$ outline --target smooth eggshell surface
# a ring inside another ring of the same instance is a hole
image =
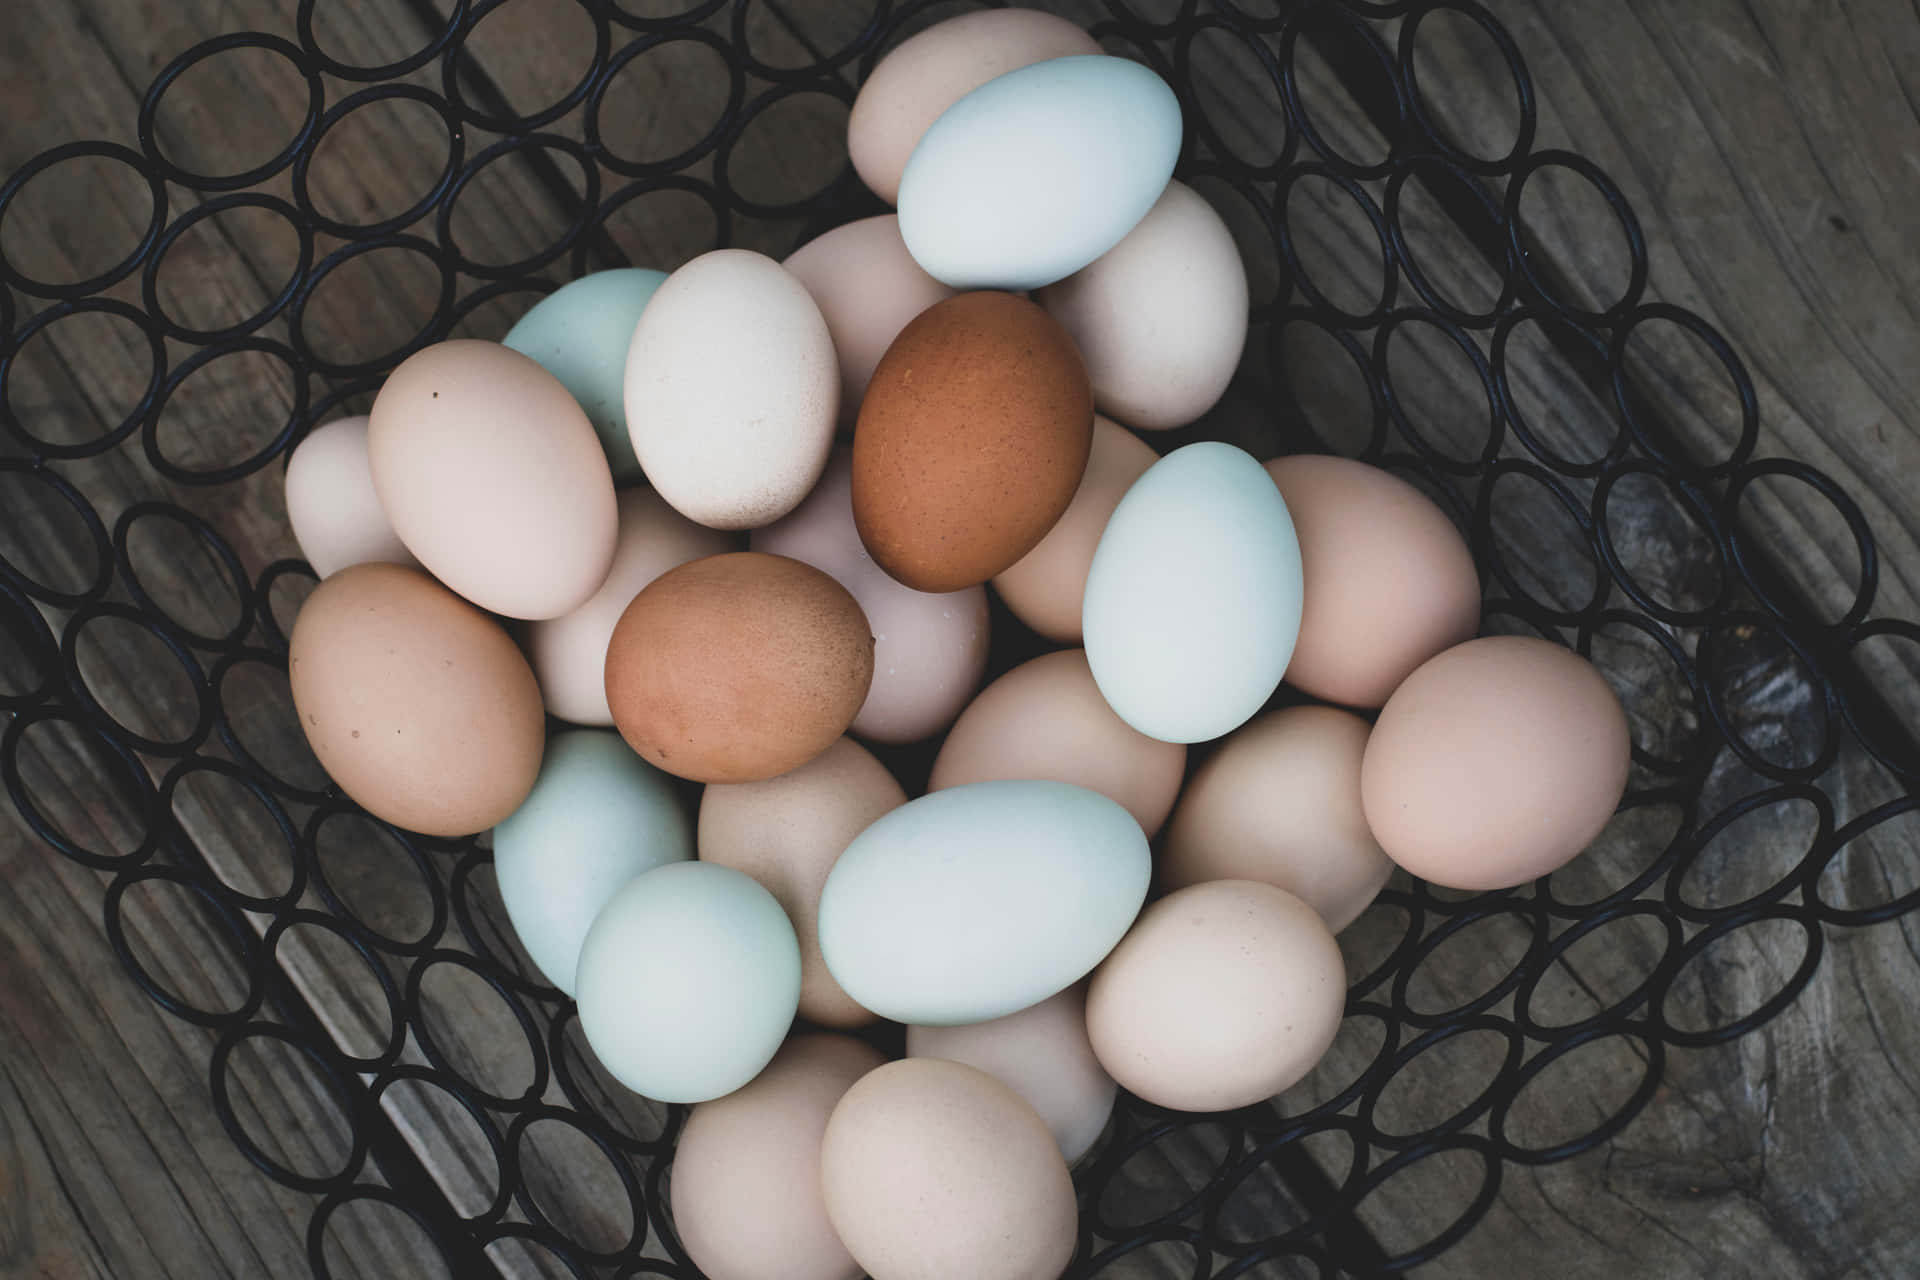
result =
[[[604,580],[613,551],[618,513],[609,465],[585,413],[561,383],[532,359],[495,343],[455,339],[425,348],[394,369],[374,399],[369,424],[369,455],[374,484],[397,533],[422,564],[450,588],[485,609],[517,619],[560,617],[583,603]]]
[[[893,1062],[870,1072],[847,1091],[829,1120],[822,1150],[822,1177],[829,1218],[843,1242],[874,1280],[1057,1280],[1072,1257],[1077,1236],[1077,1206],[1068,1168],[1043,1120],[1015,1092],[982,1071],[942,1059],[920,1058]]]
[[[1141,431],[1177,428],[1195,421],[1220,399],[1239,364],[1247,333],[1249,294],[1244,265],[1231,234],[1217,212],[1197,192],[1177,181],[1169,183],[1145,218],[1116,246],[1070,277],[1039,291],[1034,298],[1068,329],[1087,362],[1099,409]]]
[[[1509,888],[1548,874],[1577,856],[1604,828],[1624,793],[1630,764],[1630,728],[1617,696],[1593,665],[1570,650],[1534,637],[1498,636],[1468,641],[1431,658],[1401,684],[1381,712],[1367,745],[1361,776],[1363,807],[1373,834],[1395,862],[1413,874],[1441,886],[1474,891]]]
[[[1161,884],[1171,890],[1211,880],[1258,880],[1289,891],[1312,906],[1337,934],[1373,902],[1394,867],[1369,831],[1362,808],[1359,776],[1370,726],[1352,713],[1321,706],[1299,706],[1266,713],[1228,736],[1222,746],[1197,769],[1179,799],[1159,865]]]
[[[1181,889],[1151,905],[1090,982],[1087,1014],[1090,1039],[1101,1064],[1121,1085],[1153,1104],[1182,1111],[1221,1111],[1251,1105],[1287,1089],[1313,1068],[1338,1032],[1346,997],[1344,964],[1334,936],[1310,906],[1282,890],[1257,882],[1224,880]]]
[[[302,554],[322,579],[356,563],[381,562],[412,566],[419,564],[392,528],[373,484],[368,455],[368,419],[364,416],[336,420],[316,428],[295,447],[287,463],[285,498],[289,523]]]
[[[852,507],[851,460],[845,451],[837,451],[817,487],[793,513],[751,535],[751,549],[801,560],[832,576],[853,596],[867,616],[874,640],[874,677],[866,699],[850,727],[855,734],[880,743],[903,744],[927,738],[952,723],[980,684],[988,656],[989,608],[984,587],[977,585],[939,594],[918,591],[895,580],[874,562],[861,541]]]
[[[373,816],[403,828],[442,838],[472,834],[493,826],[516,809],[535,783],[544,748],[544,721],[537,684],[524,658],[499,623],[416,569],[369,562],[345,569],[322,582],[301,608],[290,637],[289,678],[296,714],[316,757],[336,783]]]
[[[803,284],[771,258],[744,249],[717,249],[694,259],[674,272],[650,300],[634,333],[625,368],[625,405],[632,446],[650,482],[674,508],[700,524],[723,529],[749,529],[770,522],[794,508],[818,479],[827,459],[838,414],[839,368],[826,322]]]
[[[826,969],[818,938],[818,908],[821,891],[834,865],[849,843],[876,820],[907,802],[905,793],[883,764],[852,739],[843,738],[813,760],[780,776],[753,783],[708,785],[703,794],[698,821],[699,857],[749,874],[772,892],[793,922],[802,950],[801,1015],[826,1027],[852,1027],[872,1022],[874,1015],[849,997]]]
[[[674,1228],[689,1256],[709,1280],[858,1280],[863,1273],[829,1222],[822,1183],[821,1150],[830,1114],[852,1084],[886,1061],[874,1048],[838,1034],[794,1036],[754,1080],[731,1094],[694,1106],[674,1148],[670,1194]]]

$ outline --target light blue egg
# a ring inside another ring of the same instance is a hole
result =
[[[622,886],[645,870],[694,857],[693,830],[670,779],[633,752],[616,733],[598,730],[558,732],[549,741],[535,785],[521,807],[493,829],[496,875],[506,912],[526,952],[549,982],[570,996],[576,992],[576,966],[582,943],[595,917]]]
[[[624,369],[632,337],[642,312],[667,274],[653,269],[632,268],[597,272],[569,283],[541,300],[511,328],[502,343],[538,361],[570,391],[589,417],[608,457],[616,484],[638,480],[643,475],[629,438],[624,407]]]

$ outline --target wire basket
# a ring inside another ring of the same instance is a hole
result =
[[[663,1194],[682,1108],[655,1108],[613,1087],[585,1050],[572,1004],[538,981],[504,925],[485,844],[416,837],[361,815],[305,754],[285,691],[286,628],[313,575],[303,562],[249,554],[250,484],[316,423],[365,405],[385,372],[418,348],[456,333],[494,337],[535,296],[584,271],[628,263],[620,223],[638,201],[669,194],[712,223],[682,254],[741,241],[777,253],[879,206],[845,167],[800,199],[761,198],[743,138],[799,98],[844,106],[881,52],[954,8],[879,2],[837,46],[788,65],[765,60],[766,6],[705,0],[679,16],[640,17],[613,0],[576,0],[592,32],[591,68],[565,95],[529,115],[462,48],[499,4],[457,0],[420,48],[375,67],[329,53],[324,0],[299,0],[293,40],[250,32],[209,39],[164,67],[142,100],[136,149],[84,141],[41,154],[0,188],[0,220],[42,172],[82,156],[126,167],[151,191],[153,214],[133,253],[89,280],[54,284],[0,252],[0,480],[42,514],[0,534],[0,777],[22,818],[54,851],[102,872],[107,935],[134,982],[175,1016],[211,1029],[210,1098],[228,1133],[266,1177],[315,1197],[307,1250],[315,1275],[333,1275],[340,1223],[370,1209],[395,1233],[395,1274],[692,1276]],[[1157,448],[1224,437],[1265,456],[1313,448],[1362,456],[1414,480],[1467,529],[1487,588],[1486,628],[1542,634],[1591,655],[1626,699],[1635,727],[1633,782],[1619,818],[1573,868],[1511,892],[1463,896],[1399,878],[1343,940],[1352,980],[1343,1035],[1319,1071],[1273,1104],[1215,1117],[1169,1114],[1123,1094],[1109,1132],[1077,1174],[1083,1227],[1072,1275],[1379,1275],[1437,1257],[1486,1215],[1508,1165],[1565,1161],[1617,1135],[1656,1093],[1667,1052],[1749,1033],[1791,1003],[1816,971],[1828,928],[1890,919],[1920,902],[1914,891],[1859,902],[1832,872],[1885,821],[1913,811],[1920,760],[1857,659],[1874,636],[1920,637],[1911,622],[1873,619],[1875,544],[1857,505],[1812,467],[1757,458],[1758,402],[1737,356],[1697,315],[1647,299],[1648,246],[1620,189],[1581,155],[1535,149],[1535,97],[1515,41],[1478,3],[1185,2],[1153,20],[1116,1],[1085,19],[1110,50],[1144,60],[1180,92],[1189,129],[1179,173],[1228,211],[1257,285],[1249,353],[1228,400],[1193,429],[1151,438]],[[168,90],[208,60],[243,50],[272,62],[307,107],[293,141],[245,173],[194,173],[162,122]],[[51,326],[79,315],[110,316],[145,340],[153,372],[131,413],[79,434],[49,432],[6,394],[17,362]],[[446,164],[413,205],[362,223],[316,197],[313,173],[326,139],[356,114],[399,101],[426,110],[445,130]],[[205,221],[242,211],[292,240],[294,269],[253,316],[198,328],[164,286],[168,257]],[[431,319],[393,350],[345,357],[309,332],[328,280],[385,250],[425,261],[438,288]],[[1743,522],[1752,489],[1784,478],[1830,501],[1860,553],[1859,589],[1840,611],[1805,597]],[[626,155],[609,128],[623,71],[664,49],[697,54],[726,76],[712,127],[657,160]],[[1420,33],[1437,9],[1474,25],[1513,81],[1511,145],[1474,149],[1421,91]],[[236,456],[208,456],[169,424],[169,405],[189,379],[239,354],[284,369],[286,416]],[[1527,191],[1571,179],[1609,206],[1625,246],[1621,286],[1606,298],[1535,253]],[[462,245],[462,204],[506,160],[565,217],[561,232],[510,263],[472,259]],[[1673,402],[1634,358],[1634,338],[1656,324],[1685,330],[1724,380],[1728,426],[1715,441],[1675,426]],[[1701,892],[1702,868],[1783,806],[1810,814],[1804,850],[1738,892]],[[232,976],[217,999],[187,994],[143,941],[135,911],[183,910]],[[272,1132],[248,1102],[239,1064],[273,1059],[321,1099],[301,1136]],[[1578,1054],[1616,1056],[1621,1087],[1598,1118],[1554,1106],[1548,1085]],[[1735,942],[1770,953],[1774,979],[1735,1011],[1715,1004],[1706,959]],[[124,636],[119,680],[188,690],[155,716],[128,716],[90,654],[102,629]],[[82,832],[45,794],[60,767],[118,817],[118,840]],[[1866,758],[1890,784],[1872,806],[1842,818],[1835,763]],[[1221,110],[1213,69],[1224,49],[1254,85],[1267,125]],[[1564,993],[1571,953],[1631,972],[1583,1004]],[[995,671],[1035,651],[1036,640],[996,612]],[[1440,268],[1431,248],[1443,224],[1478,282]],[[925,779],[926,750],[886,756],[910,787]],[[364,998],[344,1002],[325,974],[349,968]],[[198,567],[158,574],[155,546]]]

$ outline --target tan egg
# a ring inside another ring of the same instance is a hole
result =
[[[1497,635],[1457,645],[1425,663],[1401,684],[1377,719],[1362,762],[1361,793],[1367,822],[1385,851],[1404,869],[1435,884],[1466,890],[1506,889],[1551,873],[1577,856],[1604,828],[1624,793],[1630,765],[1630,734],[1626,715],[1609,684],[1588,661],[1566,648],[1535,637]]]
[[[821,1176],[821,1148],[829,1117],[850,1086],[886,1061],[877,1051],[850,1037],[823,1034],[794,1036],[751,1083],[726,1096],[694,1106],[676,1145],[671,1171],[670,1198],[675,1229],[690,1258],[710,1280],[858,1280],[862,1272],[828,1221]]]
[[[733,868],[753,877],[773,894],[792,920],[801,948],[800,1015],[828,1027],[857,1027],[875,1018],[845,993],[827,970],[820,949],[817,924],[820,893],[833,866],[848,844],[875,820],[906,802],[906,794],[884,765],[852,739],[842,738],[813,760],[783,775],[756,782],[708,785],[703,794],[698,821],[697,848],[700,859]]]
[[[527,630],[528,653],[550,714],[581,725],[609,726],[614,723],[605,693],[605,662],[608,645],[618,620],[632,599],[662,573],[688,561],[733,550],[738,539],[698,525],[681,515],[648,487],[623,490],[618,496],[618,535],[613,559],[603,584],[587,602],[560,618],[531,623]]]
[[[285,497],[288,519],[299,548],[321,579],[353,564],[376,561],[413,566],[419,564],[395,533],[374,488],[367,451],[367,417],[340,419],[315,428],[295,447],[288,461],[285,479]]]
[[[538,686],[524,658],[498,623],[417,569],[369,562],[342,570],[323,582],[303,604],[290,638],[289,676],[296,713],[315,755],[341,789],[374,816],[403,828],[442,838],[471,834],[494,826],[517,809],[533,787],[544,751],[544,722]]]
[[[1334,936],[1310,906],[1283,890],[1252,881],[1224,880],[1186,887],[1150,905],[1090,980],[1087,1014],[1089,1037],[1101,1064],[1122,1086],[1155,1105],[1186,1111],[1223,1111],[1254,1104],[1281,1092],[1306,1075],[1324,1054],[1338,1030],[1346,997],[1344,964]]]
[[[1375,899],[1394,867],[1369,830],[1362,808],[1359,777],[1370,726],[1352,713],[1321,706],[1300,706],[1267,713],[1235,732],[1197,769],[1181,795],[1159,865],[1161,884],[1171,890],[1211,880],[1258,880],[1289,891],[1312,906],[1335,933],[1347,927]]]
[[[1128,489],[1158,458],[1154,450],[1126,429],[1096,413],[1088,462],[1067,510],[1034,549],[991,580],[994,590],[1017,618],[1047,638],[1061,644],[1080,644],[1082,637],[1081,615],[1086,583],[1095,550],[1109,518]]]
[[[909,1026],[905,1045],[909,1057],[933,1057],[962,1063],[988,1073],[1025,1099],[1046,1122],[1067,1161],[1072,1164],[1086,1154],[1106,1128],[1118,1087],[1095,1058],[1086,1030],[1086,994],[1083,982],[1024,1010],[991,1021],[963,1026]]]
[[[928,785],[930,791],[984,781],[1031,780],[1066,782],[1099,792],[1126,808],[1150,839],[1160,830],[1179,793],[1186,760],[1186,746],[1150,738],[1129,727],[1111,708],[1094,681],[1084,649],[1047,653],[1007,672],[977,696],[950,731],[935,762]]]
[[[1300,634],[1284,678],[1289,684],[1316,697],[1350,706],[1378,708],[1416,667],[1444,649],[1473,637],[1480,621],[1480,583],[1467,545],[1446,513],[1409,483],[1377,467],[1324,454],[1277,458],[1265,464],[1287,503],[1302,553],[1304,604]]]
[[[1077,1205],[1067,1166],[1044,1121],[1015,1092],[982,1071],[957,1063],[929,1058],[892,1062],[864,1076],[844,1095],[829,1121],[822,1150],[822,1173],[829,1219],[856,1260],[877,1280],[1056,1280],[1073,1255],[1077,1234]]]

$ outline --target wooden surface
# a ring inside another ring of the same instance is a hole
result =
[[[1920,175],[1920,17],[1893,0],[1810,6],[1790,0],[1495,0],[1534,71],[1542,147],[1565,146],[1599,161],[1635,205],[1653,250],[1649,297],[1680,303],[1714,322],[1749,363],[1762,407],[1762,454],[1804,458],[1840,481],[1869,514],[1882,552],[1876,616],[1920,617],[1920,383],[1914,382],[1920,243],[1908,226]],[[1426,1273],[1449,1276],[1906,1276],[1920,1267],[1920,1232],[1906,1206],[1920,1171],[1920,1020],[1909,1017],[1920,924],[1832,931],[1824,964],[1801,1001],[1762,1033],[1718,1049],[1670,1052],[1655,1100],[1624,1134],[1584,1158],[1536,1169],[1508,1167],[1492,1214]],[[223,1132],[206,1097],[211,1034],[163,1014],[125,979],[100,926],[105,877],[58,858],[0,808],[0,1274],[27,1276],[301,1275],[311,1201],[256,1174]],[[291,34],[290,7],[209,0],[80,0],[22,8],[0,50],[0,174],[54,143],[84,137],[131,143],[139,90],[174,53],[211,34],[248,27]],[[16,368],[9,402],[43,437],[81,439],[115,419],[145,381],[145,348],[121,328],[73,321]],[[365,220],[404,208],[433,180],[446,136],[427,114],[394,111],[314,164],[313,196],[324,213]],[[135,447],[61,468],[113,520],[125,503],[158,495],[193,507],[217,525],[254,573],[292,551],[273,469],[222,491],[218,505],[160,479]],[[308,306],[308,334],[321,354],[354,359],[403,342],[431,308],[437,280],[399,253],[342,271]],[[52,277],[99,270],[99,243],[128,244],[145,221],[141,189],[74,183],[11,213],[0,231],[10,258]],[[162,124],[163,141],[211,167],[271,153],[305,108],[284,75],[250,78],[198,80]],[[474,59],[518,108],[555,100],[578,78],[591,30],[564,0],[515,0],[476,33]],[[262,224],[222,220],[161,283],[161,298],[189,323],[217,325],[256,308],[284,279],[287,247]],[[176,454],[228,459],[266,440],[291,401],[270,362],[238,362],[183,389],[162,432]],[[1852,547],[1816,494],[1767,485],[1744,514],[1787,578],[1835,616],[1851,601]],[[236,1109],[290,1167],[324,1169],[341,1154],[339,1113],[312,1072],[266,1057],[235,1076]],[[391,1032],[364,960],[312,929],[280,939],[277,967],[336,1043],[364,1053]],[[751,195],[783,200],[820,186],[842,165],[844,109],[822,98],[768,118],[730,162]],[[1499,150],[1506,73],[1462,23],[1429,18],[1419,68],[1431,110],[1463,139]],[[586,1241],[613,1248],[634,1228],[610,1168],[569,1134],[524,1143],[522,1168],[542,1209]],[[156,893],[124,917],[137,951],[174,991],[213,1004],[235,997],[231,943],[172,896]],[[563,184],[508,165],[461,201],[454,234],[482,262],[524,257],[569,216]],[[1524,209],[1534,262],[1576,297],[1606,300],[1620,273],[1605,217],[1576,188],[1543,187]],[[682,115],[705,109],[698,50],[642,60],[609,100],[609,142],[627,154],[661,154],[694,139]],[[493,1158],[442,1094],[395,1088],[381,1108],[458,1212],[492,1197]],[[115,715],[165,736],[191,699],[135,635],[90,629],[80,664],[89,689]],[[526,1072],[492,995],[452,974],[425,987],[433,1041],[488,1088],[513,1092]],[[268,894],[284,875],[270,824],[211,785],[175,804],[179,824],[223,880]],[[1674,1014],[1709,1022],[1764,999],[1796,961],[1791,935],[1759,932],[1717,950],[1675,997]],[[34,793],[79,843],[110,848],[130,824],[73,742],[42,734],[26,755]],[[1336,299],[1378,292],[1377,253],[1332,192],[1302,188],[1290,215],[1309,272]],[[1412,1246],[1450,1219],[1479,1176],[1471,1160],[1423,1165],[1368,1198],[1361,1218],[1389,1251]],[[1527,566],[1521,587],[1551,598],[1592,575],[1549,500],[1504,488],[1493,544]],[[1657,953],[1655,936],[1629,925],[1568,953],[1539,998],[1566,1022],[1633,987]],[[1710,455],[1727,405],[1724,387],[1696,349],[1666,333],[1639,348],[1637,376],[1668,403],[1683,441]],[[1793,811],[1781,808],[1719,840],[1688,881],[1697,901],[1738,901],[1805,848]],[[1620,1102],[1644,1068],[1635,1045],[1612,1040],[1570,1062],[1560,1093],[1516,1120],[1517,1136],[1543,1142]],[[1216,132],[1256,157],[1276,134],[1277,106],[1256,62],[1210,39],[1193,54]],[[1630,494],[1615,517],[1646,584],[1684,595],[1701,563],[1670,496]],[[334,1225],[326,1249],[335,1276],[444,1275],[402,1218],[370,1211]],[[1669,674],[1623,641],[1598,655],[1624,687],[1641,745],[1677,751],[1699,718]],[[1477,387],[1436,346],[1414,345],[1395,382],[1441,443],[1471,448]],[[672,267],[712,236],[696,201],[651,195],[614,218],[608,245],[638,264]],[[321,39],[335,56],[371,63],[420,44],[425,20],[399,0],[321,3]],[[1382,1127],[1428,1124],[1468,1097],[1492,1050],[1464,1038],[1381,1100]],[[1435,1009],[1471,996],[1525,938],[1495,919],[1423,965],[1409,998]],[[1630,879],[1674,815],[1656,809],[1625,816],[1554,888],[1577,901]],[[763,60],[796,63],[858,27],[847,6],[755,7],[748,38]],[[1920,831],[1912,822],[1856,846],[1838,871],[1845,901],[1867,904],[1915,887]],[[1810,727],[1806,682],[1757,655],[1741,724],[1754,739],[1792,746]],[[1145,1214],[1219,1160],[1204,1129],[1128,1169],[1109,1195]],[[1581,382],[1545,358],[1516,375],[1564,441],[1586,441],[1604,412]],[[1325,61],[1304,57],[1301,90],[1329,139],[1359,155],[1369,143],[1367,104],[1338,90]],[[1280,346],[1318,423],[1350,421],[1358,401],[1336,371],[1288,336]],[[1429,275],[1469,297],[1486,266],[1440,217],[1417,216]],[[366,901],[407,919],[407,880],[372,842],[338,841]],[[0,518],[0,553],[84,562],[41,505]],[[1891,779],[1853,752],[1826,779],[1842,822],[1893,795]],[[1282,1102],[1310,1103],[1371,1057],[1368,1020],[1355,1019],[1321,1071]],[[313,769],[284,715],[284,682],[258,677],[259,731],[299,771]],[[1868,665],[1883,696],[1912,722],[1920,655],[1889,648]],[[1386,953],[1405,922],[1382,907],[1342,938],[1356,971]],[[177,573],[167,599],[198,618],[230,608],[214,576]],[[778,254],[802,231],[793,219],[738,219],[736,240]],[[1174,1246],[1137,1254],[1107,1275],[1189,1275],[1192,1257]],[[1723,758],[1707,784],[1716,805],[1759,790],[1761,781]],[[1254,1228],[1283,1211],[1284,1189],[1252,1184],[1236,1210]],[[475,312],[463,331],[497,338],[525,302],[512,296]],[[553,1263],[501,1246],[488,1256],[503,1275],[559,1275]],[[1264,387],[1249,376],[1221,413],[1257,424]],[[1255,290],[1277,278],[1270,244],[1247,238]],[[627,1098],[629,1124],[645,1133],[659,1118]],[[1232,193],[1206,188],[1239,226]],[[415,1028],[402,1058],[422,1060]]]

